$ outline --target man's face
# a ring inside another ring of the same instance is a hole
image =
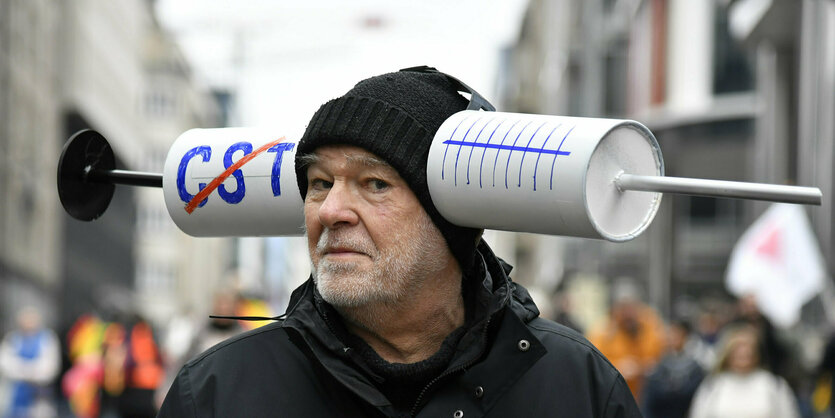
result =
[[[319,147],[307,167],[308,189],[304,206],[306,228],[313,275],[322,298],[336,307],[359,307],[376,303],[395,304],[421,286],[425,279],[436,274],[454,260],[445,241],[407,184],[393,168],[370,152],[358,147],[340,145]]]

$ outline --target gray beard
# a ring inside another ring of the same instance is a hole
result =
[[[427,278],[444,268],[445,241],[426,213],[421,218],[413,236],[404,230],[392,231],[394,241],[399,245],[380,251],[373,243],[367,234],[324,229],[319,239],[316,250],[319,260],[318,265],[311,265],[312,276],[323,299],[339,310],[367,307],[395,305],[421,288]],[[322,258],[323,250],[329,246],[345,247],[367,254],[373,263],[372,267],[362,267],[356,262],[334,262]]]

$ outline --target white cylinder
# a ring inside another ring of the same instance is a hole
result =
[[[606,239],[612,241],[625,241],[634,238],[649,226],[660,204],[661,194],[644,192],[622,193],[613,182],[620,173],[660,176],[664,174],[663,159],[656,139],[646,127],[636,121],[493,112],[463,111],[448,118],[436,133],[428,156],[427,179],[432,200],[441,214],[452,223],[469,227]]]
[[[175,224],[184,232],[193,236],[262,236],[299,235],[304,234],[303,203],[298,190],[294,167],[296,144],[272,133],[250,128],[224,128],[220,129],[194,129],[184,132],[174,143],[167,154],[163,175],[163,193],[168,211]]]

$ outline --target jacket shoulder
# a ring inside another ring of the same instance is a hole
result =
[[[619,375],[618,371],[600,351],[588,340],[581,334],[570,328],[552,321],[538,317],[528,323],[528,326],[533,332],[543,343],[549,351],[553,350],[558,354],[565,355],[569,354],[577,356],[589,357],[599,364],[613,376]]]
[[[278,321],[258,328],[243,332],[220,342],[202,352],[187,362],[184,367],[191,367],[198,363],[214,361],[216,357],[235,356],[239,355],[243,352],[247,352],[251,350],[253,345],[259,345],[265,343],[269,343],[272,345],[280,344],[281,340],[287,340],[286,330],[282,328],[284,322]]]
[[[640,412],[622,376],[602,354],[580,334],[573,330],[545,319],[535,318],[526,322],[522,320],[505,322],[505,325],[519,324],[525,328],[524,334],[509,327],[503,327],[494,343],[492,352],[486,361],[490,368],[479,380],[473,379],[473,384],[491,381],[505,381],[506,391],[501,393],[502,387],[484,387],[494,395],[500,397],[489,406],[490,416],[551,416],[555,410],[566,416],[611,417],[640,417]],[[505,372],[512,365],[519,379],[490,379]],[[536,340],[524,345],[515,338],[532,338]],[[536,358],[532,360],[524,360],[535,354]],[[508,349],[508,340],[512,341],[512,348]]]
[[[159,416],[269,416],[275,407],[292,411],[304,409],[299,405],[319,405],[312,402],[316,399],[315,394],[321,392],[321,385],[305,355],[292,340],[291,331],[282,327],[282,323],[274,323],[232,337],[210,348],[185,364],[178,374],[166,397]],[[269,405],[264,400],[270,400]]]
[[[591,410],[581,412],[577,409],[577,416],[618,417],[640,417],[641,415],[633,396],[621,374],[601,352],[581,334],[567,327],[542,318],[536,318],[527,324],[532,333],[541,341],[547,351],[540,363],[543,369],[552,371],[560,377],[550,377],[555,387],[559,387],[562,394],[571,394],[568,399],[580,399],[587,398],[587,404],[592,405]]]

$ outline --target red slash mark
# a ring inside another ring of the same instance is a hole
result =
[[[206,198],[222,183],[237,170],[261,153],[280,143],[285,140],[285,136],[266,144],[241,158],[209,183],[192,198],[185,207],[186,212],[190,214],[196,209],[200,202]]]

